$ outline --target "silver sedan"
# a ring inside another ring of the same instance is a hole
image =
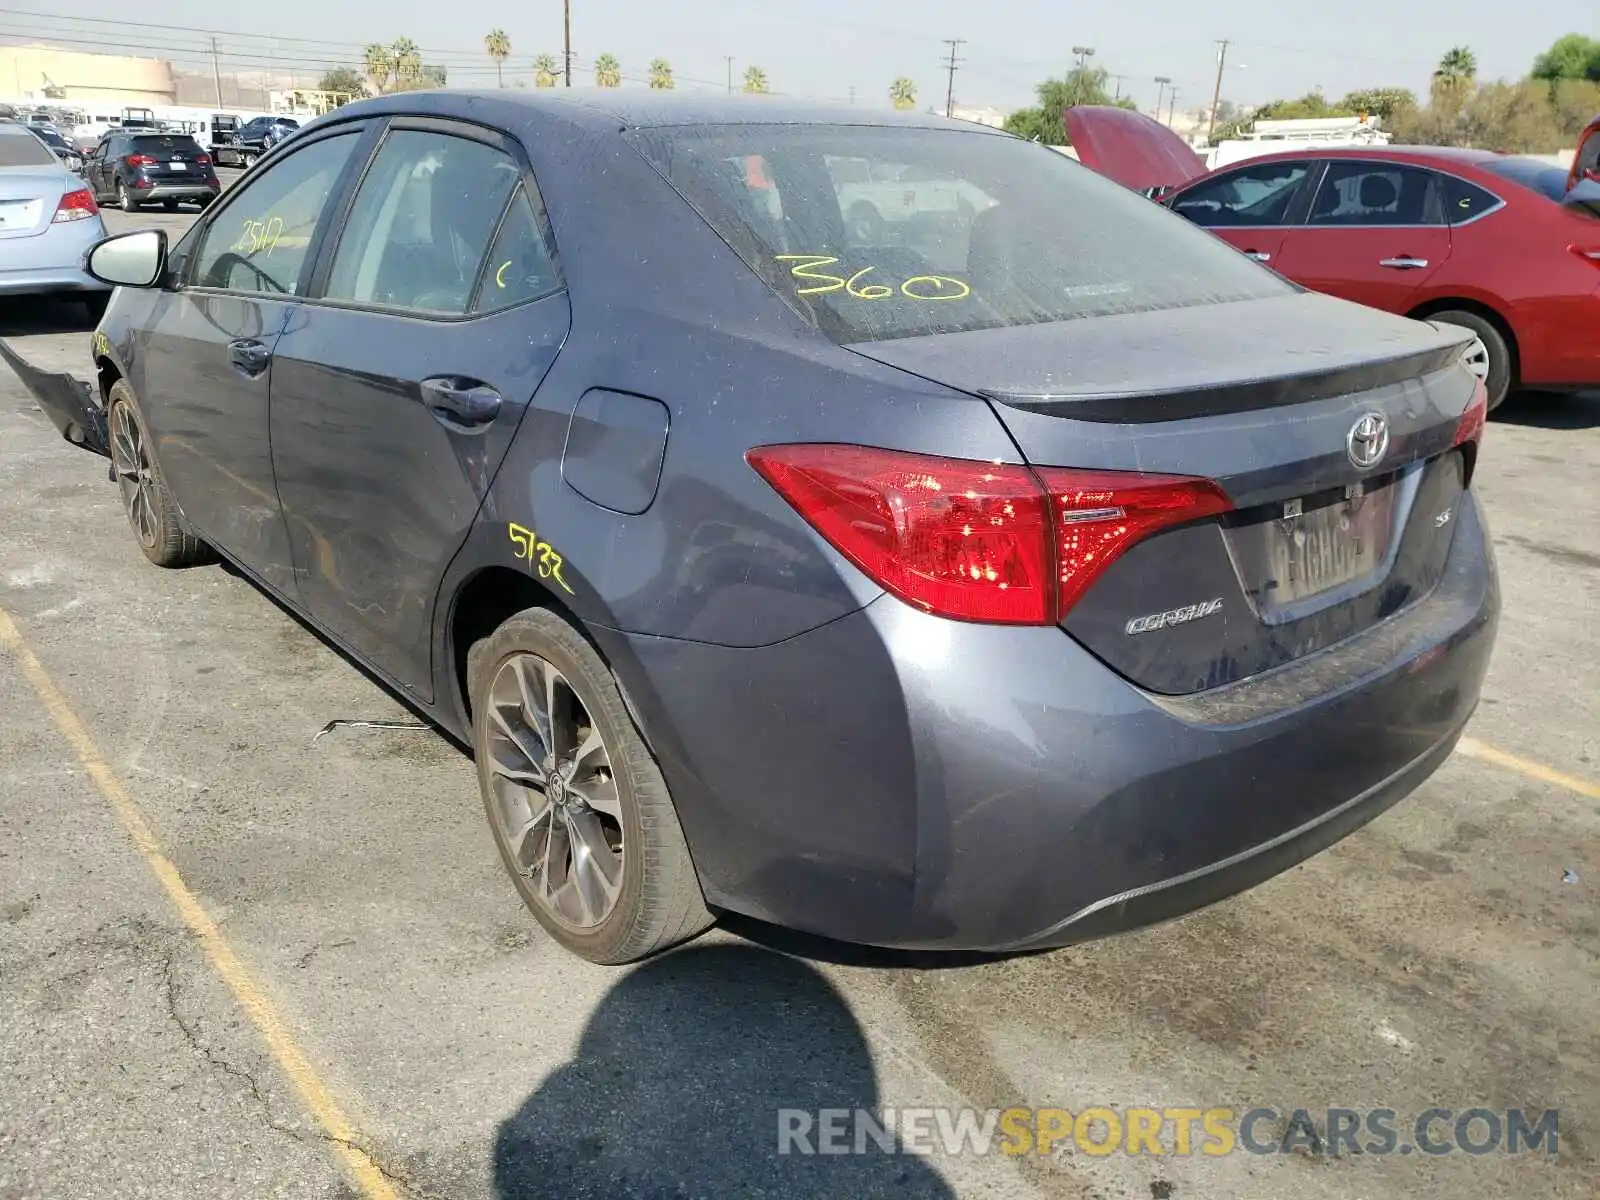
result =
[[[21,125],[0,123],[0,296],[45,293],[77,293],[96,315],[109,289],[86,273],[82,263],[89,248],[106,235],[100,213],[83,180],[62,166],[51,148]]]

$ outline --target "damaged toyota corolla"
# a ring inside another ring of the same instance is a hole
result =
[[[51,395],[64,429],[107,448],[139,546],[164,567],[224,557],[475,753],[489,828],[521,897],[557,941],[595,962],[629,961],[693,936],[725,909],[840,939],[896,947],[1014,949],[1055,946],[1167,919],[1254,885],[1346,835],[1417,787],[1447,757],[1476,705],[1498,618],[1496,577],[1473,484],[1485,393],[1462,359],[1466,335],[1306,293],[1159,207],[1044,148],[958,122],[779,102],[631,94],[452,92],[377,98],[316,120],[169,247],[153,230],[102,242],[90,266],[120,288],[95,338],[97,393]],[[892,220],[865,220],[840,204],[861,178],[913,180]]]

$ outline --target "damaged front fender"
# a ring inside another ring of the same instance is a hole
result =
[[[103,455],[108,455],[108,439],[105,417],[90,384],[70,374],[44,371],[27,362],[4,339],[0,339],[0,355],[19,377],[40,406],[70,443]]]

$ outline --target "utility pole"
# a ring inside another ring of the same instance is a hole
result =
[[[1169,90],[1169,103],[1168,118],[1166,123],[1169,128],[1172,128],[1175,115],[1176,98],[1179,90],[1174,86]]]
[[[1158,98],[1155,116],[1158,121],[1161,119],[1161,115],[1165,93],[1165,88],[1172,83],[1171,77],[1159,76],[1154,78],[1154,81],[1158,83]]]
[[[1116,74],[1109,77],[1115,80],[1115,88],[1114,101],[1120,100],[1120,96],[1122,81],[1128,76],[1121,74]]]
[[[217,108],[221,108],[223,104],[223,98],[218,51],[217,37],[211,36],[211,54],[213,62],[213,68]]]
[[[957,69],[957,64],[965,60],[956,58],[959,45],[965,44],[965,39],[944,39],[944,43],[949,46],[949,55],[946,63],[948,80],[947,85],[947,98],[945,114],[947,118],[953,117],[954,99],[954,75]]]
[[[1215,129],[1217,109],[1219,105],[1227,49],[1230,44],[1230,39],[1222,39],[1218,41],[1220,49],[1218,54],[1216,79],[1213,99],[1209,115],[1207,141],[1211,140]]]
[[[1074,105],[1082,103],[1084,77],[1086,70],[1087,59],[1094,55],[1096,49],[1088,46],[1074,45],[1071,52],[1077,57],[1077,66],[1075,74]]]
[[[730,96],[733,92],[733,71],[734,57],[730,55],[724,56],[727,70],[727,91]]]
[[[572,62],[571,13],[571,0],[564,0],[564,74],[565,86],[569,89],[572,85]]]

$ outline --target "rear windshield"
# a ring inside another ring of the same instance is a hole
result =
[[[1562,202],[1565,196],[1568,173],[1565,169],[1532,159],[1517,157],[1506,157],[1475,163],[1482,169],[1517,183],[1558,203]]]
[[[813,125],[734,125],[643,129],[631,135],[636,145],[768,284],[835,341],[855,342],[1055,321],[1268,297],[1293,288],[1188,222],[1051,150],[1007,136],[953,130]]]
[[[31,134],[18,130],[14,132],[0,131],[0,167],[57,165],[57,159],[51,149]]]
[[[140,135],[129,138],[127,154],[145,154],[154,156],[195,157],[204,153],[194,139],[186,135]]]

